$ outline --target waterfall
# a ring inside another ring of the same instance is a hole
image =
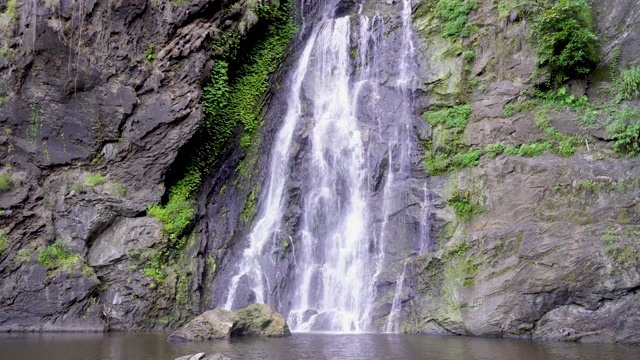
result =
[[[398,228],[395,218],[400,201],[406,195],[412,166],[411,159],[413,140],[411,135],[413,110],[411,99],[415,81],[415,64],[411,22],[411,0],[403,0],[402,27],[398,32],[399,53],[393,58],[394,80],[388,83],[381,76],[390,65],[378,59],[383,51],[385,27],[382,15],[364,16],[360,5],[358,15],[335,18],[328,16],[307,24],[312,31],[296,64],[287,90],[289,94],[286,114],[272,147],[266,185],[260,199],[257,220],[248,237],[249,244],[238,260],[223,306],[232,310],[243,287],[249,287],[256,302],[277,305],[282,301],[273,292],[288,291],[288,300],[284,312],[292,331],[319,331],[360,332],[376,330],[372,315],[377,307],[379,278],[391,260],[385,257],[387,242],[395,239],[388,232],[387,225]],[[271,269],[277,266],[272,254],[284,237],[291,244],[293,272],[287,279],[274,279]],[[287,192],[294,178],[300,193],[299,228],[290,230],[283,221],[287,207]],[[396,278],[396,289],[391,311],[382,330],[398,331],[401,310],[401,296],[407,262]],[[372,194],[371,172],[384,166],[384,187]],[[303,162],[293,159],[296,155],[301,146],[305,148]],[[294,139],[297,133],[305,135],[304,145]],[[392,101],[383,94],[394,94]],[[394,111],[385,107],[390,101]],[[379,159],[380,148],[385,151]]]
[[[302,84],[308,68],[312,51],[319,31],[314,30],[302,54],[294,73],[290,91],[288,109],[281,128],[278,134],[272,150],[268,179],[269,183],[265,199],[262,203],[257,222],[249,236],[249,246],[243,253],[239,266],[239,271],[231,280],[230,289],[224,307],[226,309],[232,309],[240,279],[245,276],[250,280],[252,289],[256,295],[256,302],[261,303],[267,302],[264,284],[267,281],[263,271],[264,264],[262,264],[264,249],[271,239],[275,237],[281,226],[283,207],[283,197],[288,168],[288,163],[290,156],[290,151],[294,130],[302,112],[302,105],[300,99]]]
[[[396,287],[394,297],[392,301],[392,305],[390,314],[388,316],[387,321],[385,327],[385,332],[390,333],[394,332],[398,332],[399,328],[399,315],[401,308],[401,300],[403,288],[404,281],[406,270],[407,262],[405,262],[403,266],[402,272],[396,282]]]

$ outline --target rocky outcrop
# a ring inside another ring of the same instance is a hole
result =
[[[165,192],[166,173],[203,120],[200,102],[201,93],[213,65],[213,41],[226,46],[225,40],[247,30],[255,23],[254,0],[124,1],[0,2],[0,173],[10,177],[0,192],[0,230],[3,234],[0,261],[0,330],[134,330],[167,328],[200,312],[200,293],[206,262],[198,244],[181,256],[182,262],[158,274],[157,256],[167,250],[167,240],[158,222],[144,213],[149,205],[160,201]],[[43,265],[38,259],[42,251],[59,239],[67,243],[78,262],[74,269]]]
[[[236,311],[231,311],[223,309],[210,310],[193,319],[169,336],[168,341],[199,341],[243,336],[260,337],[280,337],[292,335],[291,334],[283,316],[271,309],[268,305],[262,304],[255,304]]]

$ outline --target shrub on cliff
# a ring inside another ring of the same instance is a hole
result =
[[[598,38],[593,29],[592,9],[585,0],[560,0],[549,9],[541,12],[534,20],[532,26],[532,36],[536,46],[538,65],[547,67],[549,74],[550,85],[558,85],[568,79],[585,76],[593,71],[599,59],[597,46]]]

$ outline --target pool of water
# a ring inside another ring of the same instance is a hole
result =
[[[34,334],[12,333],[0,335],[0,360],[145,360],[172,360],[180,356],[201,352],[225,354],[233,359],[268,359],[287,360],[312,359],[316,360],[329,359],[395,359],[464,360],[532,360],[536,359],[571,360],[640,359],[640,348],[620,345],[537,342],[523,340],[409,335],[369,334],[348,335],[342,334],[294,334],[290,337],[277,339],[261,339],[253,338],[220,340],[197,343],[169,343],[165,341],[167,334],[130,334],[118,333],[96,334]]]

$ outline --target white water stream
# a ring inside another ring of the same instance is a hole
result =
[[[373,55],[382,37],[383,20],[379,15],[369,18],[363,15],[333,19],[326,17],[316,22],[295,68],[289,91],[287,112],[272,149],[266,189],[261,199],[257,220],[249,236],[249,247],[243,251],[236,274],[232,279],[224,307],[232,309],[241,278],[246,277],[258,303],[269,303],[269,280],[265,270],[272,260],[267,251],[284,232],[283,223],[287,182],[289,177],[293,136],[303,117],[309,122],[309,151],[304,178],[300,240],[292,248],[296,270],[288,321],[293,331],[318,331],[361,332],[373,330],[371,315],[376,295],[375,283],[385,263],[386,224],[389,214],[388,204],[394,203],[392,188],[397,177],[407,178],[410,165],[411,143],[409,137],[411,109],[409,98],[414,85],[414,46],[411,39],[411,0],[403,0],[401,51],[398,58],[398,74],[395,86],[403,95],[402,103],[398,105],[400,119],[395,127],[395,139],[385,139],[388,144],[388,166],[383,198],[384,221],[375,235],[370,217],[368,168],[365,138],[357,118],[360,91],[367,86],[370,91],[371,103],[375,106],[379,94]],[[401,303],[400,298],[407,263],[398,278],[391,312],[384,330],[397,332]],[[356,20],[358,27],[357,57],[353,53],[350,41],[352,25]],[[370,248],[371,237],[375,243],[375,251]]]

